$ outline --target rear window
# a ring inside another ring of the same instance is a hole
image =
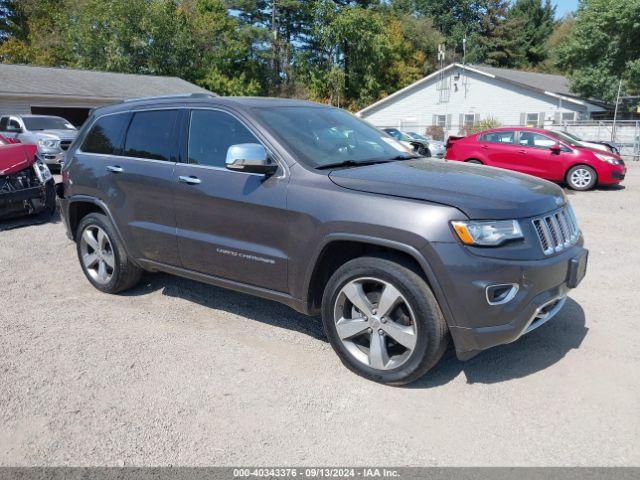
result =
[[[507,144],[515,144],[515,131],[500,131],[498,132],[492,132],[483,134],[479,136],[478,140],[482,142],[498,143]]]
[[[131,157],[167,161],[171,159],[175,143],[173,134],[177,117],[178,110],[159,110],[155,111],[146,111],[134,113],[126,137],[123,155]]]
[[[87,135],[82,145],[81,150],[86,153],[109,154],[117,154],[122,141],[122,136],[130,115],[126,113],[121,114],[107,115],[98,119]]]

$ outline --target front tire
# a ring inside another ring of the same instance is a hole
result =
[[[389,259],[376,257],[360,257],[344,264],[331,276],[325,288],[322,306],[322,318],[325,332],[332,346],[345,366],[357,374],[374,381],[391,385],[403,385],[414,381],[421,377],[441,359],[448,342],[448,330],[440,308],[431,290],[424,279],[409,267]]]
[[[92,285],[100,291],[113,294],[129,289],[138,283],[143,271],[129,259],[124,248],[119,239],[111,222],[104,214],[92,213],[84,217],[78,226],[76,238],[77,253],[83,272]]]
[[[597,181],[597,175],[594,169],[586,165],[577,165],[568,170],[566,177],[566,182],[571,189],[579,191],[584,191],[592,189],[595,185]]]

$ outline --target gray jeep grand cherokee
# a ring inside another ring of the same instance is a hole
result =
[[[112,294],[135,286],[144,271],[162,271],[282,302],[305,314],[321,314],[326,334],[343,363],[356,373],[375,381],[399,385],[418,379],[439,361],[451,337],[459,358],[466,359],[487,348],[513,341],[547,321],[560,310],[570,288],[576,287],[586,272],[587,253],[572,210],[561,189],[552,183],[504,170],[416,157],[389,136],[340,109],[301,101],[255,98],[225,98],[196,94],[188,96],[136,100],[94,110],[69,151],[63,172],[63,188],[59,191],[64,219],[86,277],[97,289]]]

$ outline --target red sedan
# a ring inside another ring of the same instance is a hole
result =
[[[612,153],[587,147],[561,132],[553,132],[543,129],[523,127],[505,127],[485,131],[465,137],[449,137],[445,159],[486,165],[513,170],[556,182],[565,182],[574,190],[588,190],[597,185],[611,185],[620,183],[625,178],[626,170],[624,162],[619,155]]]

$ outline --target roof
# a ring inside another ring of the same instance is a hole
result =
[[[533,88],[538,90],[542,90],[562,95],[572,95],[567,78],[561,75],[557,75],[533,72],[500,68],[481,65],[470,65],[470,67],[480,71],[508,81]]]
[[[106,72],[61,68],[43,67],[7,64],[0,64],[0,95],[33,96],[102,99],[109,101],[120,100],[134,97],[191,93],[208,93],[208,91],[191,83],[176,77],[168,77],[149,75],[142,75]]]
[[[499,79],[549,96],[558,97],[574,103],[584,104],[585,102],[605,108],[611,108],[608,104],[596,99],[584,99],[570,92],[568,79],[564,76],[533,72],[500,68],[481,65],[465,65],[458,63],[453,63],[442,69],[438,70],[406,87],[386,97],[359,111],[358,115],[383,104],[395,97],[413,89],[433,79],[440,73],[457,67],[486,76]]]
[[[96,114],[101,115],[107,113],[126,111],[140,107],[146,107],[150,105],[156,106],[161,105],[169,106],[189,104],[210,104],[235,107],[240,109],[244,109],[260,107],[322,107],[331,108],[327,105],[304,100],[281,98],[260,97],[220,96],[210,93],[204,94],[199,93],[136,98],[124,102],[108,105],[95,109]]]

